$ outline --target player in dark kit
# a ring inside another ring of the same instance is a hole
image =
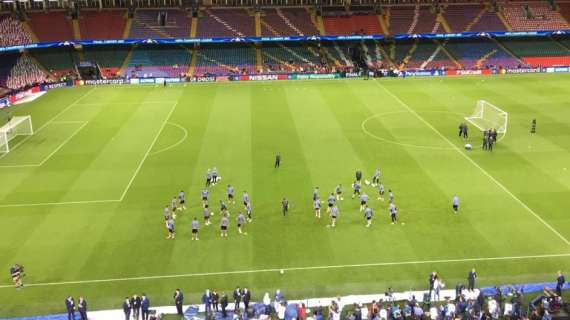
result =
[[[16,264],[10,268],[10,272],[12,280],[14,284],[15,288],[19,289],[23,287],[24,267],[18,264]]]
[[[536,133],[536,127],[537,123],[536,119],[533,119],[531,123],[531,129],[530,133],[532,134]]]
[[[287,198],[283,198],[282,203],[281,201],[282,207],[283,216],[286,216],[289,210],[289,200],[288,202]]]
[[[275,157],[275,161],[274,168],[278,168],[280,167],[281,157],[280,153],[277,153]]]

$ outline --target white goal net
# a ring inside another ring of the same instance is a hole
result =
[[[16,137],[22,135],[33,135],[33,130],[31,116],[17,116],[10,119],[10,121],[0,128],[0,153],[6,153],[10,151],[9,142]]]
[[[508,113],[488,102],[483,100],[479,100],[476,107],[475,111],[471,116],[465,117],[465,120],[472,124],[480,130],[483,131],[491,129],[495,129],[498,133],[502,134],[506,134],[507,130],[508,118]]]

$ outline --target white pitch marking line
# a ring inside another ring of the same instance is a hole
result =
[[[172,107],[162,124],[154,139],[150,145],[131,178],[123,192],[120,198],[120,202],[121,200],[122,202],[135,179],[142,167],[144,163],[162,132],[169,119],[176,108],[178,104],[178,102],[176,102]]]
[[[82,95],[72,103],[68,106],[62,110],[49,120],[46,122],[36,130],[34,130],[34,135],[30,135],[26,137],[12,147],[11,150],[12,151],[22,144],[37,133],[46,127],[51,123],[55,121],[55,119],[68,110],[73,107],[77,105],[79,101],[86,97],[91,93],[95,91],[96,87],[94,87]],[[1,155],[0,154],[0,159],[1,159],[9,153],[5,153]]]
[[[119,202],[122,200],[117,199],[114,199],[110,200],[92,200],[78,201],[60,202],[56,202],[34,203],[12,204],[6,204],[0,205],[0,208],[24,207],[36,206],[40,206],[63,205],[70,205],[85,204],[108,203]]]
[[[561,258],[570,257],[570,253],[563,253],[559,254],[550,254],[538,255],[516,256],[492,257],[430,260],[385,262],[358,264],[334,265],[299,267],[260,269],[231,271],[219,272],[194,273],[148,276],[104,279],[53,282],[35,283],[31,283],[24,285],[27,287],[33,287],[56,286],[66,285],[87,284],[133,281],[148,280],[181,278],[216,276],[278,272],[281,270],[288,271],[306,271],[328,269],[363,268],[372,267],[387,267],[392,266],[415,265],[432,264],[455,263],[482,261],[493,261],[522,260],[552,258]],[[0,289],[9,288],[13,288],[13,285],[0,285]]]
[[[84,121],[84,122],[79,128],[75,130],[73,134],[71,135],[65,140],[52,152],[38,165],[41,166],[46,162],[56,153],[66,144],[78,133],[88,124],[88,121]]]
[[[19,168],[36,167],[40,167],[46,162],[56,153],[68,142],[89,122],[87,121],[72,121],[70,122],[52,122],[52,124],[57,124],[82,123],[82,125],[70,136],[65,140],[53,151],[44,159],[38,164],[34,164],[14,165],[0,165],[0,168]]]
[[[166,123],[174,126],[184,131],[184,136],[178,141],[172,145],[169,146],[157,151],[150,153],[150,155],[154,155],[162,153],[172,149],[176,147],[185,141],[188,135],[188,131],[185,128],[178,124],[170,122]]]
[[[568,240],[549,224],[508,189],[472,159],[463,152],[452,142],[434,127],[426,120],[416,112],[398,97],[395,95],[379,82],[375,79],[375,83],[383,89],[383,90],[411,113],[445,141],[464,158],[470,162],[474,166],[478,169],[501,189],[518,203],[546,227],[561,239],[566,245],[570,245],[570,241]]]

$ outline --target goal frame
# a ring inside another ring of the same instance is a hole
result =
[[[485,111],[485,107],[492,108],[500,117],[504,118],[504,123],[503,128],[494,128],[499,133],[503,134],[503,135],[507,133],[508,123],[508,113],[494,105],[485,100],[477,100],[476,110],[473,115],[464,117],[464,119],[482,131],[488,130],[489,128],[482,127],[482,126],[474,120],[480,119],[484,119]]]
[[[29,136],[34,134],[33,126],[31,116],[27,115],[28,116],[16,116],[10,119],[4,126],[0,127],[0,154],[10,152],[10,147],[9,142],[18,136]],[[17,131],[18,127],[24,125],[22,124],[27,123],[29,130],[21,131]]]

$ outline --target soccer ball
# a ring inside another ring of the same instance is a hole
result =
[[[222,179],[221,176],[219,176],[216,178],[216,182],[222,181],[220,180]]]
[[[472,145],[468,143],[466,144],[465,145],[465,149],[468,150],[472,150]]]
[[[370,185],[370,181],[369,180],[365,180],[365,184],[368,185]]]
[[[281,276],[282,275],[284,274],[284,270],[282,268],[280,271]]]

